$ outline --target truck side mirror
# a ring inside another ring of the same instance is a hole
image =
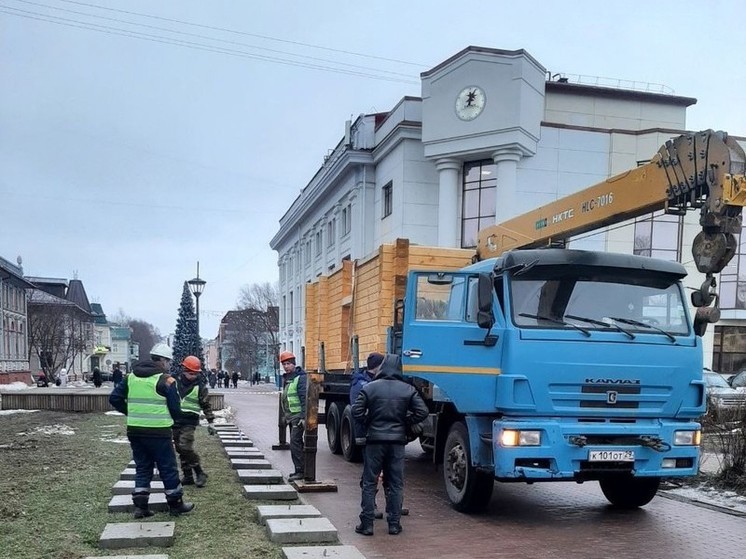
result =
[[[489,330],[493,326],[495,321],[493,311],[493,284],[491,274],[481,273],[478,277],[478,287],[477,291],[478,305],[477,322],[480,327]]]

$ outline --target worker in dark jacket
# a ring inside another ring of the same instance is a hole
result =
[[[176,378],[178,391],[181,403],[181,416],[173,424],[173,442],[180,459],[183,476],[181,481],[182,485],[195,485],[199,487],[205,487],[207,480],[207,475],[201,467],[200,458],[194,449],[195,428],[199,425],[200,411],[203,411],[208,422],[208,433],[214,436],[215,430],[212,426],[214,416],[208,396],[208,389],[204,381],[204,377],[201,373],[201,363],[198,357],[189,355],[182,361],[182,370]]]
[[[136,363],[125,381],[116,385],[109,398],[110,405],[127,416],[127,433],[136,467],[136,476],[132,499],[135,506],[134,516],[138,519],[154,515],[148,506],[152,477],[156,464],[163,484],[171,515],[175,516],[191,511],[195,505],[183,502],[183,490],[179,478],[174,450],[171,440],[172,425],[181,415],[180,403],[175,379],[168,373],[173,354],[171,348],[166,344],[158,343],[150,351],[150,360]]]
[[[304,478],[304,457],[303,453],[306,410],[307,376],[305,371],[301,367],[296,365],[296,358],[290,351],[284,351],[279,355],[279,360],[283,369],[284,386],[281,400],[283,413],[286,424],[290,425],[290,450],[295,472],[288,477],[289,482]]]
[[[364,386],[351,408],[354,419],[364,421],[367,430],[364,462],[360,522],[355,528],[356,532],[365,535],[373,535],[375,496],[379,474],[382,470],[388,486],[386,493],[386,509],[389,535],[399,534],[402,530],[400,521],[403,493],[404,448],[408,441],[407,436],[407,427],[424,421],[429,413],[424,402],[413,386],[403,381],[399,355],[386,354],[376,379]]]
[[[366,362],[367,368],[359,369],[352,374],[349,399],[351,403],[355,402],[362,388],[375,378],[383,362],[384,354],[374,352],[369,355]],[[355,419],[354,424],[355,443],[359,445],[365,445],[366,430],[365,422]]]

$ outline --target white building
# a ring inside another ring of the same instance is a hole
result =
[[[361,115],[345,126],[345,135],[282,218],[279,229],[269,245],[279,253],[280,297],[280,341],[284,348],[298,353],[304,344],[304,285],[335,270],[343,259],[364,259],[381,244],[405,237],[415,244],[451,247],[474,247],[477,231],[584,188],[650,159],[667,139],[686,131],[686,109],[697,100],[634,84],[616,83],[585,85],[583,80],[550,73],[525,50],[509,51],[470,46],[422,75],[422,98],[405,97],[387,113]],[[691,272],[685,284],[698,288],[703,279],[691,262],[691,242],[699,227],[695,213],[683,219],[675,216],[649,216],[572,242],[572,246],[682,260]],[[746,276],[741,283],[740,254],[723,273],[721,286],[723,321],[705,337],[705,363],[725,372],[746,368],[746,337],[740,335],[739,325],[746,316]]]
[[[31,378],[28,347],[28,328],[27,291],[34,286],[24,279],[20,259],[17,266],[0,257],[0,385],[18,381],[23,382],[29,382]]]

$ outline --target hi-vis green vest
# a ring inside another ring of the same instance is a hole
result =
[[[288,408],[291,414],[301,413],[301,404],[300,399],[298,393],[298,383],[300,375],[297,375],[289,384],[287,390],[287,394]]]
[[[181,400],[181,412],[187,414],[194,414],[199,416],[201,409],[199,405],[199,386],[197,383]]]
[[[158,394],[156,390],[156,386],[161,376],[160,374],[147,377],[138,377],[131,373],[127,378],[128,389],[127,404],[127,425],[132,427],[157,428],[169,428],[174,424],[168,408],[165,397]]]

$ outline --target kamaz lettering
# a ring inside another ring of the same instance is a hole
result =
[[[640,379],[622,379],[590,378],[586,378],[585,381],[586,384],[611,384],[618,385],[622,384],[629,385],[640,385]]]
[[[612,203],[613,203],[613,192],[609,192],[609,193],[601,195],[595,198],[586,201],[582,203],[580,209],[581,213],[586,213],[591,211],[599,207],[603,207]]]

